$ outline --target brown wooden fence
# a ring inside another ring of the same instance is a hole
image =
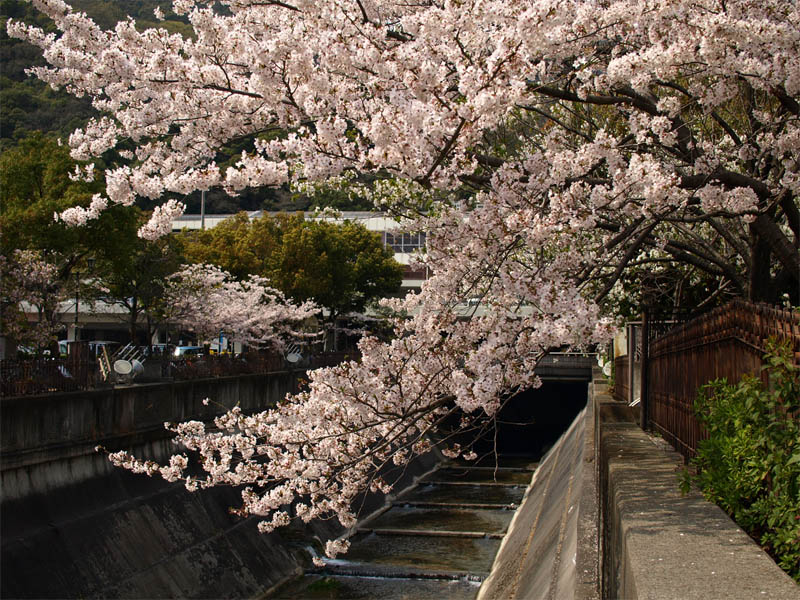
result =
[[[699,387],[715,379],[725,378],[730,382],[739,381],[744,374],[758,374],[765,351],[765,342],[771,337],[791,340],[796,364],[800,365],[800,312],[736,300],[728,304],[673,329],[650,342],[647,363],[647,398],[649,413],[649,425],[658,431],[687,459],[695,455],[698,440],[704,435],[694,416],[693,406]]]
[[[630,363],[628,355],[622,355],[614,358],[614,387],[612,392],[614,397],[618,400],[623,401],[629,401],[630,397],[629,374]]]

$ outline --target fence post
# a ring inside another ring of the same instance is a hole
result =
[[[636,328],[634,324],[630,323],[628,325],[627,347],[628,359],[628,384],[629,396],[627,400],[629,405],[633,405],[635,398],[635,375],[634,371],[635,367],[636,335]]]
[[[648,376],[649,360],[650,316],[648,310],[645,308],[642,313],[641,352],[641,382],[640,386],[641,402],[641,426],[643,430],[647,430],[649,426],[649,419]]]

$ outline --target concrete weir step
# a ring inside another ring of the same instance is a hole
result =
[[[393,500],[386,510],[362,523],[350,538],[351,548],[342,558],[327,561],[321,569],[311,571],[277,591],[273,598],[325,598],[334,599],[353,598],[465,600],[475,598],[481,583],[489,574],[495,557],[537,464],[526,457],[515,457],[510,465],[505,461],[474,465],[449,462],[426,476],[414,487]]]
[[[474,598],[481,583],[460,579],[380,578],[370,578],[342,575],[307,574],[297,581],[290,591],[290,595],[279,595],[275,597],[284,600],[300,598],[312,600],[321,599],[349,599],[358,600],[365,599],[410,600],[466,600]]]
[[[474,484],[527,485],[531,479],[532,471],[520,469],[505,469],[479,468],[449,467],[440,469],[429,479],[429,483]]]
[[[322,572],[329,574],[344,574],[370,577],[433,578],[452,579],[469,578],[481,581],[487,576],[501,540],[484,537],[395,535],[380,535],[372,533],[355,535],[347,558],[328,561]]]
[[[526,486],[483,486],[475,484],[469,485],[451,486],[424,482],[415,488],[402,495],[395,500],[395,505],[406,503],[412,504],[419,503],[445,503],[478,504],[518,505],[524,494]]]
[[[466,461],[462,459],[451,461],[448,466],[453,466],[471,468],[484,468],[493,469],[497,468],[504,469],[517,469],[533,471],[538,467],[539,462],[528,455],[501,455],[496,456],[492,455],[485,456],[475,461]]]
[[[402,506],[406,507],[429,508],[440,508],[471,509],[486,509],[509,510],[515,510],[518,506],[512,503],[508,504],[474,503],[454,502],[417,502],[403,501]]]
[[[373,530],[386,529],[408,532],[418,530],[429,532],[480,532],[484,534],[504,533],[513,516],[513,512],[502,508],[484,509],[452,507],[442,507],[426,508],[399,506],[394,506],[364,526]]]
[[[487,575],[501,539],[488,537],[483,531],[480,537],[429,535],[397,534],[381,535],[373,533],[359,533],[351,537],[351,547],[344,560],[330,561],[325,567],[338,571],[345,568],[352,572],[353,564],[368,565],[368,569],[377,569],[382,572],[404,574],[436,572],[444,572],[482,576]]]
[[[436,530],[412,529],[395,529],[383,528],[379,529],[359,528],[356,532],[368,534],[372,533],[383,536],[396,535],[421,536],[432,537],[456,537],[473,538],[502,539],[505,533],[489,533],[477,531],[458,531]]]

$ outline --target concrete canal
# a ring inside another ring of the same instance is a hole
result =
[[[444,461],[388,503],[378,514],[361,523],[350,539],[352,548],[343,558],[327,561],[324,567],[308,569],[301,577],[280,588],[271,597],[282,599],[357,599],[378,598],[391,600],[431,598],[449,600],[473,599],[477,596],[482,582],[489,574],[501,543],[531,481],[541,456],[562,434],[586,403],[586,383],[548,382],[540,389],[520,395],[509,402],[500,416],[498,435],[487,438],[479,448],[486,456],[477,463]]]
[[[3,419],[0,518],[3,525],[0,597],[17,598],[177,597],[192,598],[254,598],[278,590],[279,597],[444,598],[473,598],[490,568],[539,457],[554,443],[586,403],[586,383],[546,382],[542,388],[517,397],[504,414],[497,441],[498,464],[438,464],[431,455],[417,462],[398,489],[406,490],[388,504],[377,497],[365,513],[374,515],[353,534],[351,552],[319,571],[308,571],[288,587],[279,588],[310,563],[304,550],[316,539],[329,539],[343,533],[330,521],[258,535],[255,519],[242,520],[227,511],[240,502],[236,491],[226,487],[189,494],[180,486],[113,468],[93,449],[99,442],[109,448],[130,448],[139,456],[163,461],[174,449],[159,425],[167,418],[205,418],[203,398],[209,395],[256,409],[279,397],[293,384],[289,373],[282,379],[234,378],[155,386],[132,386],[111,391],[2,399]],[[482,453],[495,446],[495,439],[488,439]]]
[[[370,598],[403,599],[425,598],[466,599],[475,597],[482,581],[488,574],[502,539],[537,465],[531,456],[499,456],[496,466],[468,466],[464,464],[445,463],[392,501],[382,513],[363,523],[351,539],[352,546],[344,559],[328,561],[324,568],[306,573],[303,577],[280,590],[275,597],[283,599],[306,598]]]

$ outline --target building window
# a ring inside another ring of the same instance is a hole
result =
[[[387,247],[391,247],[395,252],[402,253],[411,253],[425,247],[426,239],[426,235],[424,232],[414,233],[396,233],[384,232],[384,242]]]

